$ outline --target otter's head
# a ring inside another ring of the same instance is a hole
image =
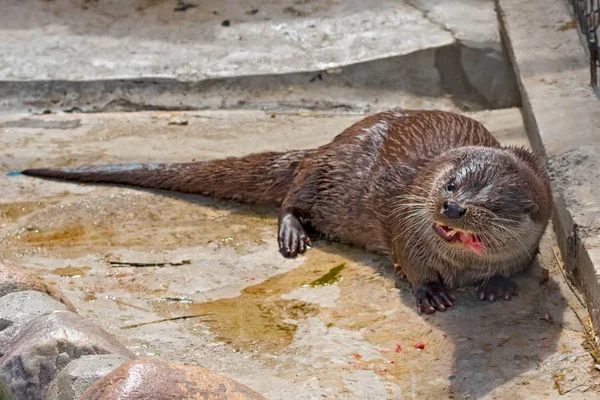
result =
[[[478,147],[464,147],[447,152],[433,160],[414,180],[422,201],[421,216],[427,216],[428,224],[422,228],[423,239],[434,241],[438,250],[449,255],[458,251],[470,250],[480,256],[490,256],[495,253],[527,253],[531,258],[548,221],[550,194],[546,176],[535,156],[527,150],[512,148],[501,149]]]

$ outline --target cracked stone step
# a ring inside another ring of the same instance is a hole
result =
[[[0,22],[2,42],[0,53],[7,55],[0,63],[0,75],[3,80],[19,81],[34,80],[69,80],[78,81],[116,79],[165,78],[191,82],[208,79],[324,70],[346,65],[409,54],[419,50],[444,46],[455,42],[451,33],[426,18],[421,11],[404,2],[377,0],[366,7],[359,2],[338,2],[328,1],[299,4],[295,1],[256,1],[253,6],[242,0],[223,2],[219,0],[204,1],[184,12],[175,12],[173,2],[121,2],[114,0],[104,0],[93,2],[75,2],[64,0],[26,5],[17,0],[9,0],[4,5]],[[224,20],[231,21],[229,26],[221,25]],[[257,8],[256,14],[247,12]]]
[[[477,2],[459,1],[461,13],[451,13],[456,3],[377,0],[366,8],[362,2],[318,2],[297,4],[293,0],[256,2],[252,8],[244,2],[207,1],[185,11],[175,11],[171,2],[122,3],[111,0],[73,3],[67,0],[37,3],[33,6],[10,0],[0,16],[0,53],[8,55],[0,61],[0,105],[5,112],[82,111],[130,111],[152,109],[181,110],[215,108],[312,109],[351,112],[369,112],[391,107],[475,110],[516,106],[520,101],[514,77],[501,46],[493,1]],[[230,21],[229,27],[221,25],[224,20]]]

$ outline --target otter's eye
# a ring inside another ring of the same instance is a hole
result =
[[[455,184],[452,182],[451,182],[447,184],[446,188],[447,190],[453,192],[455,188]]]

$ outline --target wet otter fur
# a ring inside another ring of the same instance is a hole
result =
[[[503,147],[482,124],[468,117],[446,112],[395,109],[368,116],[346,129],[329,143],[316,149],[284,152],[269,152],[209,161],[174,164],[132,164],[78,168],[31,169],[21,172],[26,175],[80,182],[120,184],[198,194],[247,203],[279,205],[278,242],[282,256],[293,257],[309,248],[310,240],[305,229],[309,226],[321,233],[390,257],[412,285],[420,312],[431,313],[451,307],[455,299],[448,290],[457,286],[476,284],[481,299],[492,301],[498,296],[508,300],[519,291],[508,277],[530,265],[536,256],[540,239],[549,221],[552,200],[546,168],[535,155],[523,148]]]

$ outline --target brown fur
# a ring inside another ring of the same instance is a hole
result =
[[[449,287],[475,282],[496,275],[506,276],[528,266],[536,253],[540,238],[548,222],[551,206],[551,195],[545,168],[532,153],[524,149],[502,147],[481,124],[472,119],[452,113],[433,111],[391,110],[367,117],[346,129],[331,142],[315,150],[254,154],[245,157],[183,164],[151,165],[144,167],[95,167],[79,169],[40,169],[23,171],[28,175],[84,182],[115,183],[193,193],[251,203],[267,203],[280,205],[279,243],[285,257],[302,253],[310,242],[302,227],[309,224],[322,233],[388,256],[400,267],[417,292],[421,285],[431,283]],[[442,239],[432,229],[433,221],[446,224],[487,237],[488,252],[480,257]],[[461,221],[449,221],[439,212],[443,200],[460,201],[470,211]],[[443,190],[447,179],[460,179],[459,189],[452,193]],[[435,293],[426,295],[435,300]]]

